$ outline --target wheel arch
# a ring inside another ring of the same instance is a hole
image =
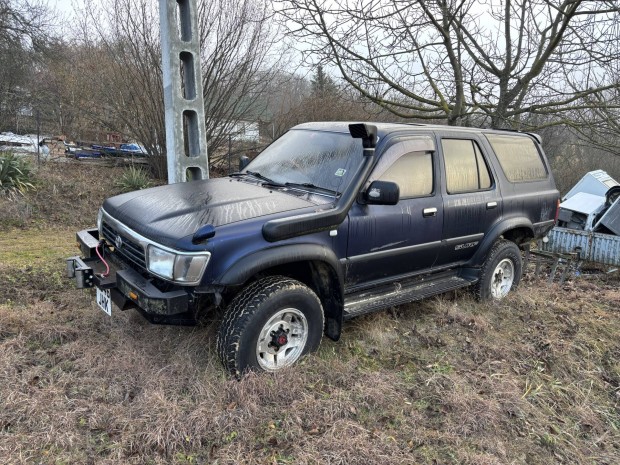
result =
[[[484,262],[488,254],[497,240],[503,238],[512,242],[519,246],[527,242],[535,237],[534,226],[528,218],[522,217],[503,220],[495,225],[487,234],[483,239],[478,249],[468,264],[470,266],[481,266]]]
[[[259,251],[251,254],[240,259],[232,266],[217,280],[217,284],[227,287],[237,287],[244,286],[255,278],[273,275],[283,275],[297,280],[305,284],[317,294],[323,306],[325,321],[324,333],[331,339],[337,341],[340,337],[344,304],[344,275],[341,264],[332,250],[322,245],[316,244],[290,244]]]

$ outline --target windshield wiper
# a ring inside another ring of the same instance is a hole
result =
[[[263,181],[262,185],[266,185],[274,187],[285,187],[285,184],[280,183],[269,178],[257,172],[249,171],[244,172],[239,172],[233,173],[228,176],[233,177],[239,177],[248,175]]]
[[[250,171],[246,171],[246,174],[248,174],[263,181],[263,185],[267,185],[275,187],[285,187],[285,184],[275,181],[257,172]]]
[[[300,183],[286,182],[283,186],[290,187],[299,187],[318,191],[330,194],[336,196],[340,194],[339,192],[334,190],[318,186],[311,183]]]
[[[244,172],[236,172],[229,175],[231,177],[251,176],[258,179],[262,181],[262,185],[274,187],[283,187],[300,188],[312,190],[325,193],[331,195],[336,196],[340,195],[340,192],[326,188],[321,187],[311,183],[299,183],[289,182],[283,183],[275,181],[263,175],[258,172],[250,171]]]

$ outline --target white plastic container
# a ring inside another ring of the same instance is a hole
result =
[[[609,188],[620,184],[603,170],[596,170],[587,173],[562,199],[564,201],[570,198],[580,192],[587,193],[604,197]]]
[[[564,201],[560,205],[560,212],[558,220],[558,226],[589,231],[593,229],[596,216],[604,209],[606,200],[604,195],[601,196],[583,192],[578,192],[570,198]]]

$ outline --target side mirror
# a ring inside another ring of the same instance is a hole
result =
[[[250,162],[250,161],[249,157],[244,155],[245,156],[241,156],[239,160],[239,171],[242,171]]]
[[[363,194],[363,198],[367,204],[384,205],[395,205],[398,203],[400,194],[399,186],[395,183],[390,181],[381,181],[377,180],[372,182]]]

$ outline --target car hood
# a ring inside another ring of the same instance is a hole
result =
[[[105,212],[139,234],[164,245],[174,247],[178,240],[194,233],[201,226],[210,224],[215,227],[250,219],[315,206],[313,202],[294,195],[229,178],[220,178],[173,184],[123,194],[107,199],[103,205]]]

